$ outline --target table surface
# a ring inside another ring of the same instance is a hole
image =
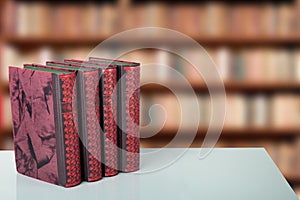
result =
[[[18,174],[15,168],[13,151],[0,151],[0,199],[11,200],[21,200],[46,199],[53,200],[66,199],[79,200],[83,199],[124,200],[146,199],[153,200],[161,199],[165,200],[172,199],[223,200],[287,200],[298,199],[297,197],[268,154],[263,148],[217,148],[212,150],[209,155],[204,158],[200,159],[199,154],[200,149],[189,149],[179,158],[175,160],[176,156],[182,153],[182,149],[168,149],[163,153],[154,154],[148,157],[146,153],[157,151],[156,149],[141,149],[141,171],[134,173],[122,173],[116,176],[103,179],[99,181],[91,183],[84,182],[78,186],[71,188],[65,188],[40,181]],[[166,158],[172,158],[172,164],[166,165]],[[158,169],[160,163],[164,163],[164,167]],[[153,169],[158,170],[150,172]]]

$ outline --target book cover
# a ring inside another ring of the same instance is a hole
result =
[[[79,132],[80,138],[81,149],[82,163],[83,179],[89,182],[94,181],[100,180],[102,178],[101,159],[101,136],[100,121],[99,98],[99,88],[98,84],[94,84],[99,80],[100,74],[100,70],[94,69],[82,68],[78,66],[71,66],[67,64],[58,62],[47,62],[45,67],[58,70],[69,70],[77,72],[76,85],[76,105],[78,114],[77,123],[77,127]]]
[[[28,67],[24,69],[15,67],[9,67],[9,83],[11,102],[11,106],[13,121],[13,130],[16,166],[18,172],[25,175],[51,183],[68,187],[75,186],[81,182],[80,154],[78,133],[74,127],[74,119],[72,111],[72,105],[73,87],[75,83],[76,75],[75,73],[57,71],[46,69],[36,69],[32,67]]]
[[[89,61],[99,63],[105,63],[113,65],[117,67],[118,95],[118,145],[120,150],[119,153],[119,170],[125,172],[130,172],[135,171],[139,169],[140,155],[139,156],[140,148],[140,131],[139,127],[140,99],[140,64],[138,63],[124,61],[105,59],[93,57],[89,57]]]
[[[106,64],[100,64],[78,60],[72,60],[65,60],[65,63],[72,65],[76,65],[81,67],[88,68],[92,67],[101,70],[101,76],[99,80],[100,108],[100,123],[103,133],[101,136],[102,140],[102,159],[103,163],[102,167],[103,175],[106,176],[112,176],[118,174],[118,160],[117,137],[117,125],[116,121],[117,101],[117,96],[112,93],[116,90],[117,76],[117,71],[116,67],[113,67]]]

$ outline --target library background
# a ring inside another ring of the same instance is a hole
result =
[[[186,34],[194,39],[204,47],[215,62],[224,81],[227,96],[225,125],[216,147],[262,147],[266,149],[296,192],[300,194],[300,48],[300,1],[286,1],[275,3],[268,1],[242,3],[237,1],[216,1],[184,2],[119,0],[111,2],[94,1],[90,2],[78,1],[72,4],[65,1],[60,3],[49,1],[27,1],[1,0],[0,5],[1,21],[0,38],[0,150],[13,149],[12,126],[8,85],[8,65],[20,66],[24,63],[43,63],[47,60],[61,60],[65,58],[84,59],[97,44],[114,34],[132,28],[151,26],[170,28]],[[197,94],[201,119],[196,138],[191,146],[200,147],[208,127],[211,110],[208,90],[200,75],[197,75],[189,63],[169,53],[152,49],[129,52],[121,58],[144,63],[154,62],[171,66],[185,75],[189,80]],[[176,133],[180,122],[180,108],[175,96],[167,89],[161,86],[152,84],[141,87],[141,125],[147,124],[149,120],[148,112],[151,105],[160,104],[164,106],[168,117],[162,130],[154,136],[141,139],[142,147],[162,147],[170,142]],[[202,56],[193,54],[194,50],[188,46],[169,39],[170,45],[179,45],[185,52],[199,58],[199,65],[206,65]],[[185,146],[184,137],[171,146],[180,147]],[[162,70],[158,77],[168,81],[168,74]],[[142,84],[150,74],[144,74],[142,69]],[[183,124],[186,134],[189,134],[189,124]],[[188,102],[190,94],[181,88]],[[142,136],[151,130],[143,129]],[[193,108],[182,108],[189,109],[193,112]]]

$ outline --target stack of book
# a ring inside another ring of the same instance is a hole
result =
[[[76,60],[66,60],[62,62],[46,62],[46,65],[32,64],[25,64],[23,68],[9,67],[9,81],[13,126],[15,155],[17,171],[22,174],[51,183],[69,187],[74,186],[84,181],[96,181],[102,178],[115,175],[119,172],[131,172],[139,169],[139,98],[140,72],[140,63],[104,59],[92,57],[88,61]]]

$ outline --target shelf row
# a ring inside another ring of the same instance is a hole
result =
[[[233,82],[224,83],[225,92],[230,92],[253,93],[265,93],[272,92],[270,93],[293,92],[300,92],[300,82],[292,82],[260,83],[254,83]],[[146,84],[141,87],[141,93],[144,95],[161,94],[168,93],[172,93],[170,89],[164,86],[157,84]],[[199,92],[204,93],[209,93],[208,89],[206,85],[192,85],[193,90],[197,93]],[[5,95],[9,94],[9,87],[7,82],[2,82],[0,85],[0,91]],[[179,85],[175,85],[170,88],[174,88],[178,91],[186,92],[186,88]],[[217,92],[224,87],[215,86],[210,87],[213,89],[212,92]]]
[[[119,4],[109,3],[98,4],[94,3],[72,4],[52,4],[46,1],[8,1],[3,12],[7,19],[3,24],[3,29],[9,34],[40,36],[38,35],[58,35],[75,36],[82,35],[93,36],[101,34],[110,34],[137,27],[163,27],[175,30],[191,35],[199,34],[207,36],[209,35],[220,36],[224,35],[247,36],[258,36],[263,35],[267,37],[276,35],[285,36],[296,35],[300,32],[300,27],[298,22],[299,2],[288,2],[277,4],[267,2],[262,4],[237,4],[216,2],[188,4],[183,5],[169,4],[161,2],[153,2],[142,4],[128,3],[128,6],[122,6],[123,2]],[[120,11],[123,15],[117,15]]]
[[[285,89],[293,90],[294,86],[300,81],[300,50],[298,47],[270,48],[271,47],[233,48],[225,46],[215,48],[205,48],[205,49],[193,47],[189,48],[171,49],[171,52],[160,49],[140,49],[136,51],[125,50],[124,54],[116,59],[125,60],[129,60],[141,63],[141,83],[154,82],[163,84],[173,86],[175,79],[177,84],[186,89],[186,85],[198,88],[202,91],[206,82],[215,89],[214,83],[221,80],[230,86],[227,89],[245,88],[251,90],[256,90],[263,84],[263,90],[272,90],[275,84],[280,89]],[[121,49],[115,46],[96,48],[85,46],[56,48],[56,47],[46,45],[28,50],[21,47],[8,44],[4,44],[1,50],[3,59],[1,59],[1,72],[3,81],[8,81],[8,66],[21,66],[25,63],[44,63],[48,60],[55,60],[60,61],[66,58],[86,59],[90,55],[99,56],[107,58],[116,58],[119,54]],[[176,52],[172,54],[173,49]],[[153,77],[152,74],[158,74]],[[243,86],[238,86],[243,83]]]
[[[234,137],[233,139],[241,138],[239,139],[248,138],[262,138],[260,137],[266,138],[271,137],[269,138],[274,139],[274,137],[287,137],[300,136],[300,127],[286,127],[282,128],[266,127],[255,127],[247,126],[249,127],[237,128],[232,128],[228,127],[224,128],[221,132],[221,137],[228,138]],[[157,133],[159,138],[170,138],[174,137],[177,133],[178,129],[172,128],[167,128],[169,129],[164,129]],[[201,138],[207,134],[208,127],[200,127],[195,134],[191,131],[185,130],[181,135],[196,136]],[[152,135],[155,134],[150,131],[145,131],[141,133],[141,135],[147,137],[148,135]],[[215,134],[219,132],[213,131],[213,128],[211,134]]]
[[[267,94],[291,92],[296,92],[296,93],[300,92],[300,82],[272,83],[260,83],[252,84],[241,82],[230,82],[228,83],[224,83],[225,92],[236,92],[249,94],[256,93],[263,93]],[[158,84],[149,84],[141,86],[141,92],[143,95],[164,94],[172,93],[172,91],[166,87]],[[206,85],[200,84],[202,85],[192,85],[193,90],[197,95],[199,92],[204,94],[209,92]],[[3,81],[0,85],[0,90],[3,95],[9,95],[9,90],[8,83]],[[179,85],[174,85],[173,89],[176,88],[176,91],[180,91],[183,93],[187,93],[186,88]],[[212,86],[212,93],[217,93],[223,87],[216,86]]]
[[[226,82],[224,83],[224,87],[226,92],[245,92],[243,93],[252,92],[276,92],[291,91],[295,91],[300,90],[300,82],[284,82],[262,83],[256,83],[258,82],[253,83],[249,82],[241,81],[239,82]],[[169,89],[165,86],[157,84],[147,84],[141,87],[141,91],[142,93],[147,95],[148,94],[150,95],[156,93],[171,93],[171,90]],[[208,89],[207,85],[201,84],[198,85],[192,85],[193,90],[196,92],[208,92]],[[174,88],[181,91],[186,91],[186,88],[179,85],[171,85],[170,89],[171,88]],[[212,85],[213,92],[217,91],[223,88],[223,86]]]
[[[228,128],[246,129],[249,127],[255,127],[260,128],[271,127],[279,129],[289,127],[298,127],[300,118],[300,112],[299,108],[300,102],[300,95],[293,93],[283,94],[281,93],[269,95],[258,93],[259,94],[248,95],[241,93],[230,93],[225,96],[219,95],[203,95],[181,94],[178,93],[174,94],[168,94],[162,95],[158,94],[154,94],[150,96],[141,95],[141,124],[145,126],[145,130],[175,129],[188,130],[195,127],[207,127],[211,125],[214,127],[223,126],[224,121],[224,128]]]
[[[114,35],[110,35],[94,36],[72,36],[68,37],[62,36],[28,36],[0,35],[0,41],[10,44],[16,45],[23,46],[27,48],[33,47],[39,45],[51,45],[55,46],[74,45],[96,45]],[[201,45],[209,46],[210,45],[234,45],[242,46],[249,45],[268,45],[272,46],[277,45],[296,45],[300,44],[300,36],[275,36],[267,37],[263,36],[255,37],[249,37],[217,36],[206,36],[188,35],[195,40]],[[113,43],[110,44],[119,45],[124,45],[141,44],[145,45],[150,44],[158,44],[163,45],[165,44],[177,46],[183,46],[188,44],[183,41],[181,41],[176,38],[168,37],[165,35],[160,36],[155,36],[151,38],[139,37],[126,38],[126,40],[117,40]]]
[[[226,127],[228,128],[224,128],[221,132],[221,136],[222,138],[231,139],[231,137],[235,137],[232,139],[237,139],[250,138],[257,139],[262,138],[269,139],[267,138],[273,139],[277,137],[289,137],[300,136],[300,127],[287,127],[283,128],[265,127],[261,128],[255,127],[233,128]],[[157,133],[157,137],[162,139],[166,138],[170,138],[174,137],[177,133],[177,129],[165,129]],[[202,138],[207,134],[208,127],[200,127],[195,134],[190,131],[184,131],[184,135],[192,136],[196,136]],[[2,135],[6,137],[12,137],[12,128],[2,128],[4,127],[0,128],[0,135]],[[143,131],[145,132],[141,132],[141,140],[142,140],[149,135],[151,135],[154,133]],[[217,132],[211,132],[214,134]]]

